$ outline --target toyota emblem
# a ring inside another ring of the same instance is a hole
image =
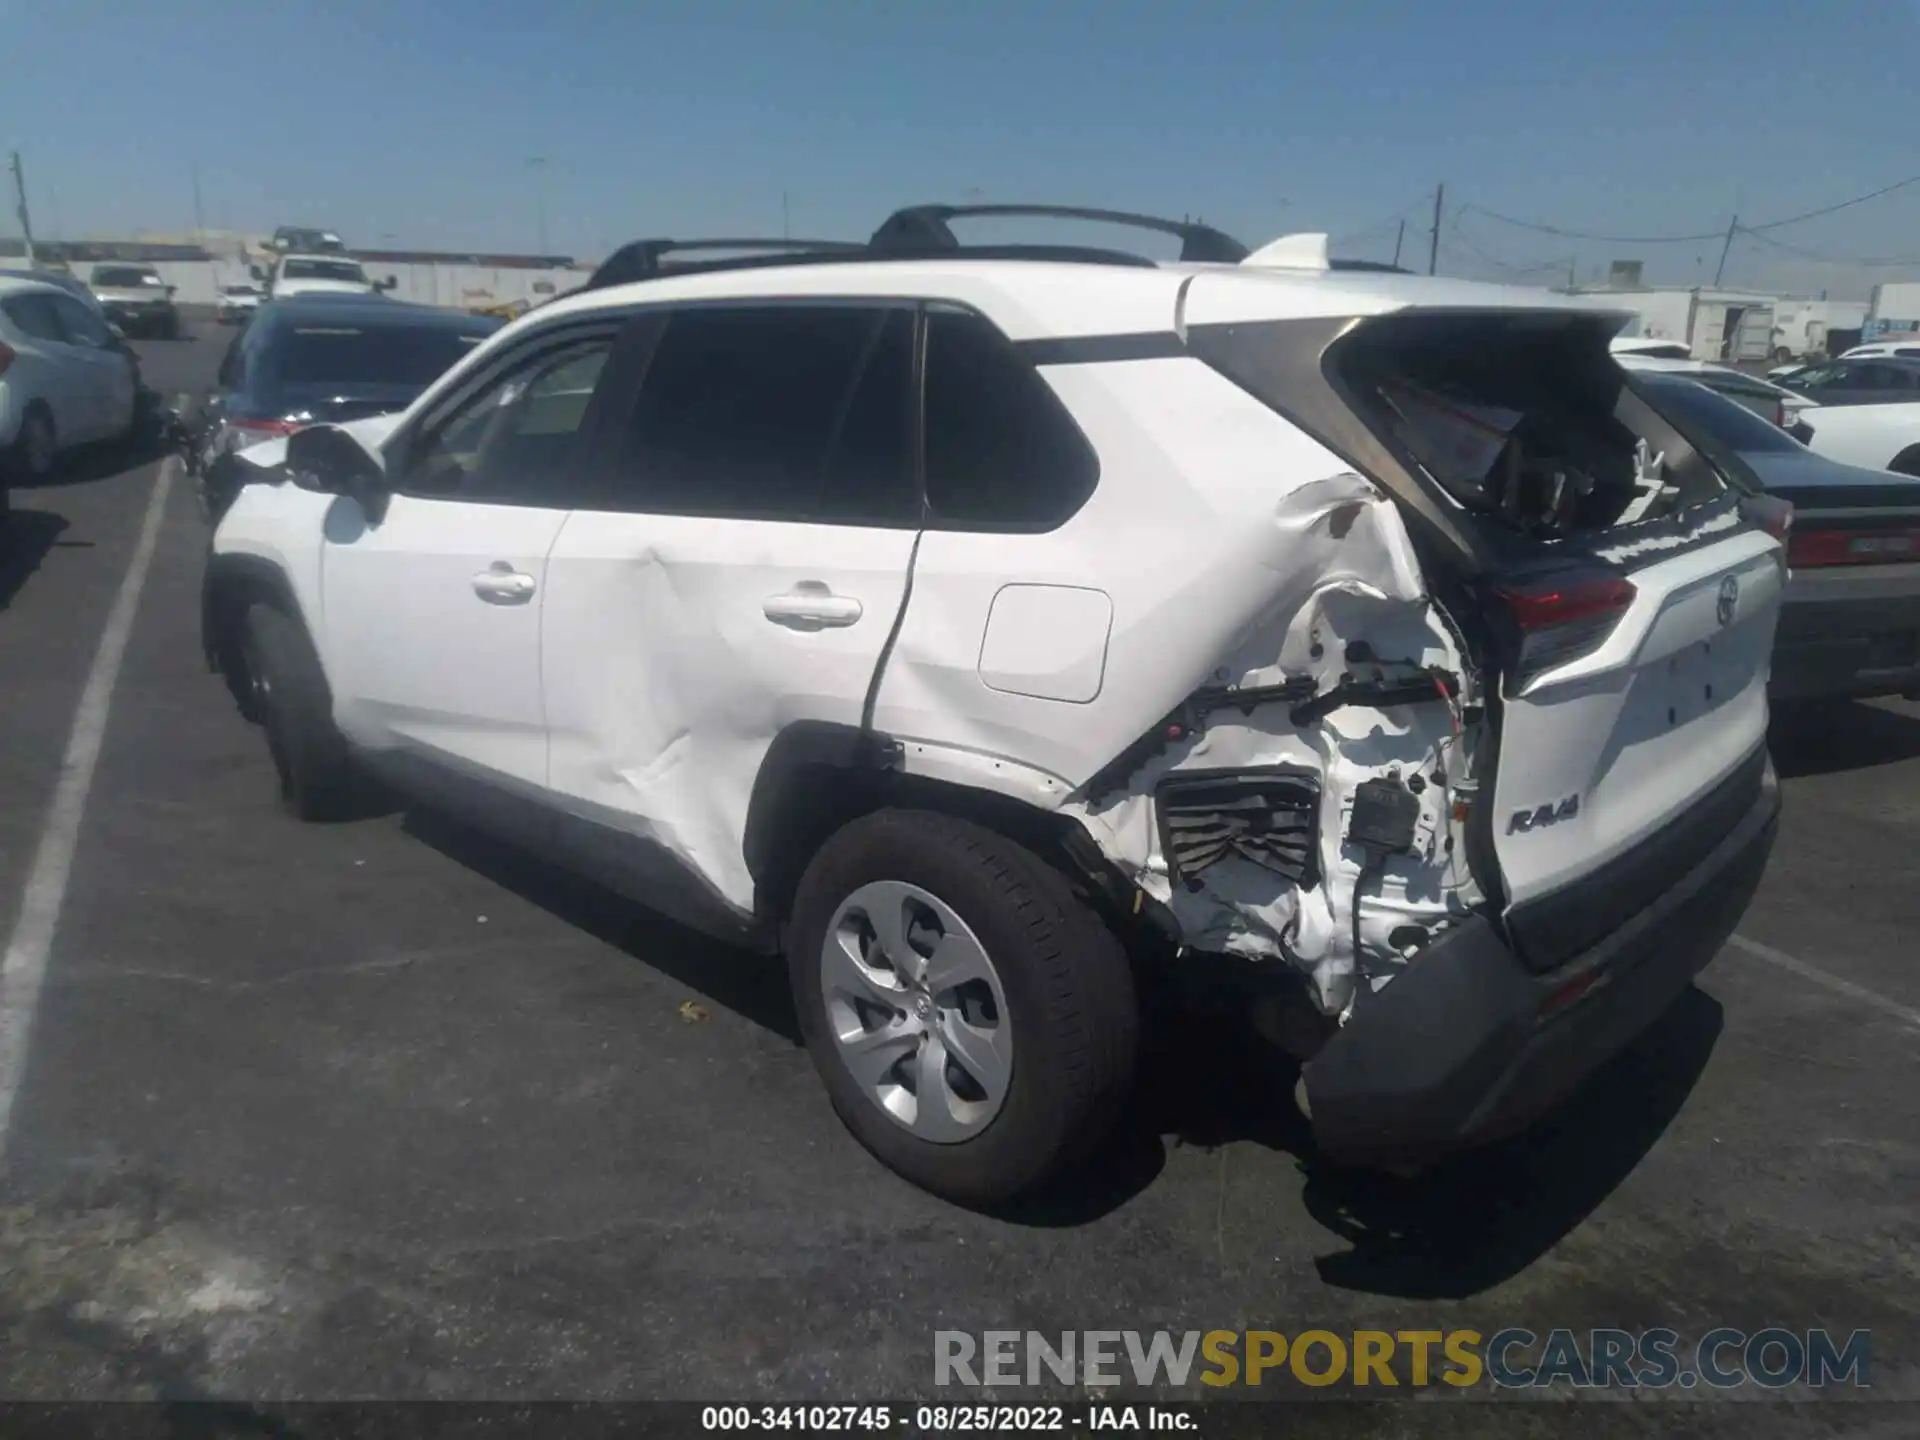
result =
[[[1718,623],[1722,628],[1730,625],[1736,616],[1739,597],[1739,582],[1737,576],[1727,575],[1721,582],[1718,593],[1716,611]]]

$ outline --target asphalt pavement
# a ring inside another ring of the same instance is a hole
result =
[[[929,1393],[935,1330],[1637,1328],[1871,1330],[1874,1386],[1800,1415],[1735,1402],[1587,1407],[1613,1430],[1898,1433],[1920,1403],[1920,969],[1920,706],[1844,705],[1778,738],[1787,794],[1783,832],[1760,896],[1732,945],[1660,1026],[1534,1133],[1416,1180],[1358,1179],[1317,1165],[1287,1099],[1292,1077],[1251,1044],[1176,1024],[1143,1078],[1139,1119],[1072,1186],[1010,1217],[974,1216],[914,1191],[867,1156],[837,1123],[800,1047],[779,967],[710,943],[424,813],[303,827],[279,811],[265,749],[199,656],[196,603],[207,534],[186,484],[154,457],[93,455],[47,487],[20,491],[0,562],[0,935],[46,909],[47,836],[70,817],[72,838],[0,1160],[0,1396],[841,1399]],[[160,484],[150,551],[84,796],[70,780],[76,719]],[[1488,1408],[1471,1402],[1381,1413],[1319,1406],[1318,1434],[1481,1432]],[[141,343],[149,382],[174,396],[208,384],[225,335],[198,325],[185,341]],[[1529,1407],[1520,1422],[1554,1434],[1560,1407]]]

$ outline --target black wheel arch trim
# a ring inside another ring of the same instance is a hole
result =
[[[201,592],[201,644],[209,671],[217,673],[225,669],[234,654],[238,624],[244,613],[244,606],[237,603],[237,597],[263,595],[273,599],[304,624],[306,620],[288,575],[278,563],[258,555],[210,553],[203,574]]]

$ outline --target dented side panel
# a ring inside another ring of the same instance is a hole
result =
[[[1349,679],[1432,685],[1431,671],[1460,677],[1464,661],[1428,595],[1407,532],[1393,503],[1325,448],[1200,362],[1173,358],[1043,368],[1103,458],[1099,488],[1081,512],[1054,534],[1021,538],[929,531],[922,537],[910,606],[878,691],[876,728],[905,742],[902,763],[910,773],[942,774],[964,753],[990,785],[1004,755],[1026,762],[998,788],[1054,804],[1082,824],[1110,861],[1171,912],[1183,944],[1299,967],[1329,1013],[1345,1008],[1356,984],[1351,901],[1363,858],[1342,839],[1356,786],[1392,774],[1421,787],[1413,852],[1389,860],[1363,905],[1361,970],[1388,979],[1404,953],[1478,900],[1448,813],[1466,744],[1458,729],[1459,708],[1438,687],[1409,704],[1346,706],[1296,723],[1292,705]],[[1305,887],[1236,850],[1192,877],[1175,877],[1164,850],[1156,788],[1169,777],[1279,769],[1318,777],[1315,882]],[[996,594],[1009,583],[1101,588],[1112,598],[1112,632],[1099,694],[1071,703],[991,689],[975,667]],[[1214,697],[1189,729],[1118,774],[1113,760],[1198,693]],[[1053,778],[1035,785],[1031,766]]]
[[[915,533],[902,530],[581,511],[567,520],[549,558],[542,625],[550,791],[570,813],[658,843],[738,913],[751,913],[755,892],[740,843],[752,787],[774,736],[795,719],[858,725],[863,699],[904,593]]]

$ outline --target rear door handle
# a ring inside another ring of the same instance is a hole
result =
[[[856,598],[835,595],[823,582],[801,581],[786,593],[767,597],[763,602],[763,614],[771,621],[794,629],[807,630],[849,626],[857,622],[863,614],[863,604]]]
[[[536,588],[536,582],[532,576],[514,569],[508,562],[497,561],[487,570],[474,575],[471,582],[474,592],[483,600],[493,604],[504,605],[523,604],[532,598]]]

